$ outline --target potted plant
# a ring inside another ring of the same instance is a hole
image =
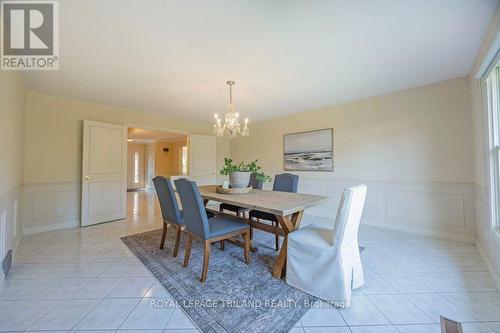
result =
[[[230,185],[234,188],[243,188],[248,186],[250,179],[251,174],[255,174],[256,179],[263,182],[270,181],[270,177],[266,175],[262,172],[261,168],[258,164],[258,160],[255,160],[247,164],[243,162],[236,164],[229,158],[224,158],[224,167],[220,170],[220,174],[225,176],[229,176]]]

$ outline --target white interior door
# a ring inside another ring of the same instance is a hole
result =
[[[126,138],[127,132],[124,126],[85,120],[83,134],[82,197],[81,225],[85,226],[126,218],[127,163],[127,143]]]
[[[195,135],[190,135],[188,140],[189,162],[189,178],[196,181],[198,185],[211,185],[216,184],[216,140],[215,136]]]
[[[146,149],[146,187],[149,189],[154,189],[153,181],[152,180],[155,176],[155,153],[153,149]]]

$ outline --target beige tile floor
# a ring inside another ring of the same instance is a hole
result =
[[[161,218],[154,191],[128,193],[129,219],[85,228],[75,228],[24,236],[15,257],[12,273],[0,288],[0,331],[35,331],[138,332],[195,332],[196,328],[180,308],[152,306],[151,300],[167,300],[171,297],[155,279],[121,242],[120,236],[161,228]],[[500,332],[500,296],[486,267],[474,245],[363,226],[360,231],[360,243],[366,247],[363,257],[366,285],[355,292],[352,308],[345,310],[323,307],[311,308],[292,331],[296,332],[373,332],[380,333],[389,332],[414,333],[439,332],[438,319],[442,315],[464,322],[465,333],[482,332]],[[311,219],[305,218],[305,225]]]

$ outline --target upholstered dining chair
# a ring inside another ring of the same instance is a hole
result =
[[[296,193],[298,188],[299,176],[288,173],[284,173],[276,175],[274,180],[273,187],[273,191],[291,192]],[[251,210],[249,214],[249,219],[265,220],[270,221],[274,226],[279,227],[279,223],[275,215],[265,212],[255,210]],[[279,237],[277,234],[275,237],[275,248],[277,252],[279,249]],[[253,233],[251,228],[251,235]]]
[[[221,203],[219,208],[220,212],[222,212],[226,210],[229,211],[233,212],[238,216],[243,217],[246,212],[250,210],[250,209],[229,204],[225,203]],[[252,174],[250,178],[250,180],[248,186],[252,186],[253,189],[262,189],[263,185],[263,182],[256,179],[256,175]]]
[[[176,230],[176,238],[173,251],[173,257],[176,257],[178,253],[179,245],[181,234],[181,229],[184,223],[183,217],[183,213],[180,209],[171,182],[166,178],[162,176],[156,176],[153,181],[157,194],[163,219],[163,231],[159,249],[163,249],[166,238],[168,225],[173,226]]]
[[[185,225],[187,236],[183,266],[187,267],[189,262],[191,251],[193,238],[200,239],[204,242],[204,254],[201,280],[202,284],[206,280],[208,271],[209,261],[211,250],[211,243],[221,241],[221,249],[223,249],[224,240],[240,236],[244,239],[244,256],[246,264],[250,264],[250,247],[249,226],[237,217],[229,215],[218,215],[211,218],[207,218],[203,202],[196,182],[183,178],[175,180],[176,188],[180,198],[183,208]]]
[[[286,282],[296,288],[326,301],[333,302],[340,307],[349,307],[351,302],[352,290],[361,287],[364,283],[364,278],[358,243],[358,231],[365,200],[367,189],[365,185],[359,185],[344,190],[337,213],[334,228],[314,223],[288,234],[286,277]]]
[[[174,227],[176,230],[176,237],[173,252],[173,257],[177,257],[181,235],[181,229],[184,224],[183,211],[179,209],[178,202],[171,181],[162,176],[156,176],[153,180],[159,202],[163,220],[163,230],[160,245],[160,249],[164,249],[168,226]],[[208,211],[205,212],[209,218],[214,216],[214,214]]]

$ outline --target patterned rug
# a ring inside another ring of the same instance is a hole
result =
[[[317,301],[317,299],[288,285],[284,281],[272,278],[271,273],[274,260],[278,252],[274,250],[274,236],[266,233],[255,231],[253,245],[260,249],[255,253],[251,253],[251,265],[245,265],[242,248],[226,242],[225,251],[221,251],[218,243],[213,243],[207,280],[204,285],[200,283],[203,250],[201,241],[194,241],[188,268],[182,268],[184,253],[184,236],[182,239],[178,258],[171,258],[175,232],[169,230],[164,250],[159,249],[162,230],[155,230],[149,232],[123,237],[123,241],[128,247],[144,264],[168,291],[202,332],[289,332],[308,309],[307,305]]]

